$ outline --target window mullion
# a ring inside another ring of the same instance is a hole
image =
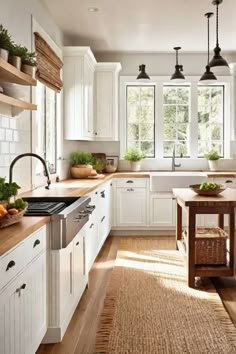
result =
[[[164,151],[163,148],[164,128],[164,120],[163,113],[164,115],[163,102],[163,93],[164,95],[163,89],[163,85],[161,82],[157,82],[155,92],[155,143],[155,157],[158,158],[163,158]]]
[[[191,86],[190,105],[190,109],[189,136],[189,145],[190,157],[193,158],[197,158],[198,156],[198,86],[197,82],[193,82]]]

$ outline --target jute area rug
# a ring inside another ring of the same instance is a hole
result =
[[[100,322],[97,333],[95,354],[147,354],[151,353],[166,354],[181,354],[185,353],[196,354],[236,354],[236,330],[223,306],[219,296],[209,281],[204,283],[200,281],[197,289],[188,288],[186,280],[186,272],[183,266],[183,260],[178,251],[160,249],[160,242],[153,240],[153,242],[137,241],[125,241],[118,252],[116,262],[106,296]]]

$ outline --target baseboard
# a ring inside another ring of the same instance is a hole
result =
[[[175,230],[111,230],[109,236],[175,236]]]

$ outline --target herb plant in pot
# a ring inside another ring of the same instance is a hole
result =
[[[124,156],[124,159],[130,162],[130,166],[132,171],[139,171],[141,166],[141,159],[142,161],[145,157],[144,153],[140,151],[135,147],[130,147],[126,152]]]
[[[9,51],[9,63],[10,63],[19,70],[21,70],[21,65],[22,59],[21,59],[27,52],[27,48],[17,44],[14,43],[10,46]]]
[[[220,157],[217,151],[213,149],[211,150],[205,154],[205,158],[208,160],[209,168],[212,171],[217,171],[219,168],[218,164]]]
[[[33,77],[35,76],[36,61],[36,57],[35,52],[29,52],[27,49],[27,51],[22,57],[22,65],[21,70],[25,73]]]
[[[83,152],[73,152],[71,155],[71,168],[70,170],[72,179],[73,178],[86,178],[91,175],[92,169],[93,171],[93,167],[91,164],[93,160],[93,158],[91,154]]]
[[[4,28],[2,24],[0,24],[0,56],[4,61],[8,61],[9,51],[9,50],[12,45],[12,41],[11,36],[8,31],[8,30]]]

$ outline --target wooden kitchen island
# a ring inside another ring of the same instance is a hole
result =
[[[182,188],[180,189],[173,189],[173,193],[176,198],[177,217],[176,224],[176,241],[178,249],[183,248],[182,239],[182,208],[186,210],[187,214],[187,226],[188,236],[187,240],[186,251],[188,274],[188,283],[189,287],[195,287],[195,277],[204,277],[233,276],[234,272],[234,242],[235,220],[236,194],[236,190],[229,188],[219,195],[214,197],[204,196],[200,196],[198,195],[188,188]],[[218,214],[218,226],[224,230],[224,215],[228,213],[229,219],[228,229],[229,239],[229,244],[228,248],[229,254],[228,263],[222,266],[218,265],[214,265],[210,266],[206,265],[195,265],[195,246],[196,224],[196,214]]]

